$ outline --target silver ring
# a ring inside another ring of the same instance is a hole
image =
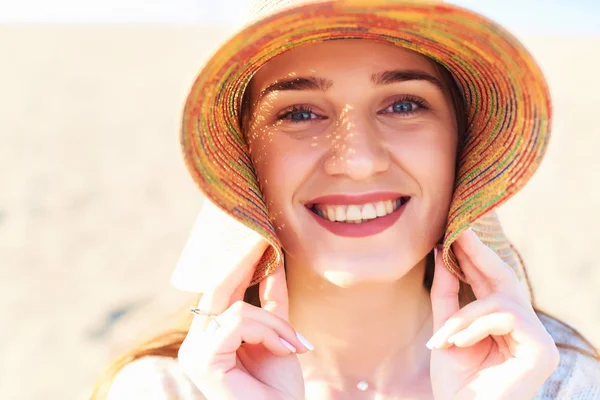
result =
[[[207,317],[211,317],[215,315],[213,314],[212,314],[198,308],[192,308],[191,307],[190,312],[196,315],[204,316]]]
[[[204,324],[203,332],[211,333],[216,332],[221,326],[216,319],[216,315],[207,312],[198,308],[191,308],[190,311],[193,314],[206,317],[207,319]]]

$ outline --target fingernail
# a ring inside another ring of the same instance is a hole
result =
[[[460,321],[458,320],[451,321],[449,320],[433,335],[427,343],[426,347],[430,349],[430,350],[435,348],[438,349],[443,347],[447,342],[447,336],[453,331],[460,325]]]
[[[295,353],[297,352],[296,348],[284,339],[282,338],[280,338],[280,340],[285,347],[290,351],[293,353]]]
[[[437,343],[441,340],[437,339],[440,337],[438,336],[439,330],[437,333],[432,336],[426,344],[426,347],[431,350],[432,350],[439,347],[440,343]]]
[[[296,333],[298,340],[307,348],[311,351],[314,350],[314,346],[302,335],[300,333]]]
[[[433,250],[434,250],[434,261],[437,260],[437,256],[438,250],[436,245]]]
[[[434,348],[434,343],[433,341],[434,337],[433,335],[431,339],[430,337],[430,340],[426,343],[426,347],[430,350],[433,350]]]

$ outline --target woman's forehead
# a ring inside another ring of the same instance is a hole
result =
[[[342,72],[353,71],[358,75],[364,75],[367,80],[373,75],[388,70],[404,70],[421,71],[440,78],[438,70],[430,59],[420,54],[397,45],[367,40],[338,40],[312,44],[296,48],[286,52],[272,59],[259,70],[254,77],[252,83],[253,92],[260,93],[265,87],[279,80],[309,76],[323,78],[335,83],[336,77]]]

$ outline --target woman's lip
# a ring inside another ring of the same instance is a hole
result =
[[[357,205],[397,199],[401,197],[410,197],[404,194],[396,192],[375,192],[360,195],[338,194],[326,195],[313,199],[305,204],[308,208],[316,204],[341,205]]]
[[[321,217],[308,209],[306,211],[312,215],[312,216],[319,225],[327,230],[337,236],[356,238],[372,236],[381,233],[394,225],[403,214],[409,201],[407,201],[396,210],[390,214],[383,217],[379,217],[368,221],[357,224],[340,222],[333,222]]]

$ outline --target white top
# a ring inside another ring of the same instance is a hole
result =
[[[201,400],[205,398],[187,377],[175,359],[164,357],[152,356],[136,360],[122,369],[115,379],[108,396],[108,400],[130,400],[134,399],[155,400]],[[600,400],[600,362],[592,358],[572,350],[559,348],[561,361],[558,368],[544,384],[533,400]],[[577,347],[592,352],[590,347],[565,326],[554,320],[541,315],[540,318],[546,328],[556,342]]]

